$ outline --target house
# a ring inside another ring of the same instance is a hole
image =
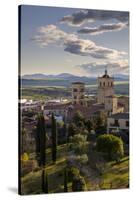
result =
[[[107,121],[107,133],[125,133],[129,134],[129,113],[117,113],[115,114],[110,115],[112,116],[108,116]]]

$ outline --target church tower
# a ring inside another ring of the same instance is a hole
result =
[[[75,105],[85,105],[84,92],[85,94],[85,84],[82,82],[73,82],[72,85],[72,103]]]
[[[113,77],[110,77],[107,72],[107,70],[105,70],[105,74],[101,77],[98,77],[98,88],[97,99],[98,103],[105,103],[105,97],[110,96],[112,96],[114,93],[114,81]]]

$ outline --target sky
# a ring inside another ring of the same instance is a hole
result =
[[[31,6],[23,5],[21,8],[21,75],[38,73],[49,74],[69,73],[80,76],[97,76],[103,74],[105,69],[107,68],[108,72],[113,75],[118,74],[129,74],[129,13],[120,11],[94,10],[85,9],[65,8],[38,6]]]

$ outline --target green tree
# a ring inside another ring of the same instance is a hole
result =
[[[91,120],[87,120],[85,124],[88,131],[90,132],[93,128],[93,124]]]
[[[123,156],[124,152],[123,142],[121,138],[119,138],[116,136],[109,134],[106,134],[102,135],[97,138],[97,142],[96,144],[97,150],[106,154],[107,154],[108,159],[112,160],[116,160],[116,161],[120,159]]]
[[[76,177],[80,175],[80,172],[78,168],[74,167],[69,167],[68,170],[68,181],[72,181],[74,177]]]
[[[46,162],[46,133],[45,122],[44,117],[43,115],[39,115],[38,118],[37,126],[36,131],[36,151],[37,159],[40,167],[41,166],[45,166]]]
[[[74,178],[72,184],[72,191],[86,191],[87,190],[86,183],[83,177],[79,176],[78,176]]]
[[[48,190],[48,176],[46,172],[45,181],[45,193],[48,194],[49,193]]]
[[[63,131],[65,134],[65,141],[67,144],[68,133],[67,128],[67,124],[65,122],[63,126]]]
[[[68,179],[68,174],[66,169],[65,168],[64,175],[64,192],[68,192],[68,185],[67,187]]]
[[[47,172],[46,174],[44,169],[42,169],[42,172],[41,181],[42,179],[41,183],[42,193],[44,193],[48,194],[48,179]]]
[[[29,157],[27,153],[26,152],[21,155],[21,160],[24,161],[24,162],[29,160]]]
[[[41,185],[42,193],[45,193],[45,171],[46,170],[42,169],[41,181]]]
[[[57,156],[57,127],[56,120],[53,113],[52,114],[52,158],[53,162],[56,162]]]
[[[68,127],[68,137],[75,136],[73,135],[77,134],[77,128],[75,124],[76,123],[70,123]]]
[[[87,136],[79,134],[76,135],[73,135],[75,136],[71,137],[69,148],[70,146],[70,150],[74,150],[76,154],[82,155],[82,154],[86,153],[88,145],[87,138]]]
[[[99,134],[103,133],[102,134],[106,132],[106,127],[103,117],[100,115],[96,117],[94,121],[94,128],[96,132],[97,133],[101,133]]]
[[[80,111],[77,111],[74,116],[73,119],[74,123],[79,127],[84,126],[85,119],[83,115]]]

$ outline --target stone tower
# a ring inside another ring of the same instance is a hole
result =
[[[77,104],[80,105],[85,105],[84,92],[85,94],[85,84],[81,82],[73,82],[72,85],[72,102],[75,106]]]
[[[101,77],[98,77],[98,88],[97,99],[98,103],[105,103],[105,97],[110,96],[112,96],[114,93],[114,81],[113,77],[110,77],[107,72],[107,70],[105,70],[105,74]]]
[[[116,96],[112,95],[113,96],[109,96],[105,97],[105,110],[106,110],[108,114],[113,114],[117,113],[118,101],[117,102],[118,98]]]

